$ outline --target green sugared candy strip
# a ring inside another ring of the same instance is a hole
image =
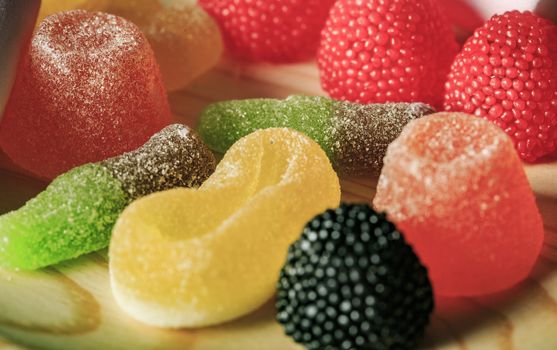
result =
[[[337,101],[324,97],[291,96],[284,100],[268,99],[258,99],[236,100],[215,103],[207,107],[200,116],[198,128],[200,135],[211,149],[223,153],[239,139],[259,129],[275,127],[289,127],[304,133],[319,143],[328,155],[337,171],[347,174],[361,174],[379,171],[388,145],[399,135],[405,125],[412,120],[433,112],[430,106],[420,103],[393,103],[365,105],[343,101]]]
[[[106,247],[109,241],[112,228],[119,215],[128,203],[128,198],[119,181],[114,178],[107,169],[99,165],[91,164],[79,167],[60,176],[50,184],[48,188],[20,209],[0,217],[0,263],[2,267],[15,268],[27,270],[34,269],[49,265]]]
[[[265,99],[233,100],[215,103],[208,106],[201,116],[198,127],[198,132],[207,145],[212,149],[220,153],[224,153],[239,139],[257,130],[275,127],[288,127],[303,132],[314,140],[331,156],[331,132],[333,125],[334,100],[323,97],[292,96],[284,100]]]
[[[178,187],[195,187],[201,185],[215,169],[216,162],[214,156],[198,137],[187,126],[177,124],[166,127],[156,134],[141,148],[104,161],[99,163],[80,166],[57,178],[41,193],[18,210],[0,216],[0,267],[14,269],[31,270],[47,266],[107,247],[109,243],[112,229],[119,215],[132,200],[152,193]]]

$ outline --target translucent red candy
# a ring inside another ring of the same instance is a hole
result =
[[[436,293],[441,295],[470,296],[496,292],[510,287],[522,280],[529,274],[540,252],[544,236],[543,225],[534,197],[511,139],[498,128],[483,119],[459,113],[437,113],[411,122],[403,131],[399,138],[389,146],[374,202],[377,209],[386,211],[405,235],[429,270]]]
[[[78,165],[101,160],[135,149],[143,144],[155,133],[171,121],[171,114],[159,70],[152,51],[146,39],[135,25],[119,17],[107,14],[82,11],[71,11],[51,16],[44,20],[33,37],[29,53],[20,64],[15,84],[0,127],[0,146],[19,165],[41,177],[52,178]]]

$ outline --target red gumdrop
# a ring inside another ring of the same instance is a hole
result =
[[[386,211],[390,219],[394,221],[414,247],[421,260],[428,267],[436,295],[473,296],[496,292],[509,288],[527,277],[538,257],[543,243],[544,235],[543,224],[532,191],[512,142],[500,129],[483,119],[460,113],[437,113],[411,122],[388,148],[383,169],[379,180],[374,204],[378,210]]]
[[[171,121],[171,113],[159,70],[152,51],[146,39],[135,25],[119,17],[107,14],[82,11],[71,11],[50,16],[42,22],[32,40],[28,55],[20,62],[17,77],[0,126],[0,145],[14,162],[38,176],[50,179],[74,167],[85,163],[99,161],[137,148]]]

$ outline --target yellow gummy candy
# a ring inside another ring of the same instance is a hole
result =
[[[104,9],[109,0],[42,0],[41,7],[38,16],[37,25],[46,17],[55,13],[72,10],[80,9],[94,11],[98,11]]]
[[[258,308],[273,295],[280,269],[286,258],[288,246],[299,237],[306,222],[325,209],[338,206],[340,199],[339,181],[324,151],[313,141],[301,133],[288,129],[267,129],[254,132],[235,143],[226,154],[213,175],[198,189],[178,189],[157,193],[134,202],[122,214],[114,229],[110,249],[110,269],[113,292],[120,306],[133,317],[148,324],[165,327],[197,327],[218,324],[241,316]]]
[[[105,7],[104,11],[126,18],[139,26],[149,41],[153,49],[162,74],[163,80],[168,91],[179,90],[217,64],[221,57],[223,50],[223,44],[220,31],[216,22],[196,1],[188,0],[128,0],[124,1],[112,1]]]

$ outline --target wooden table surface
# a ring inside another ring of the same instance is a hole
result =
[[[288,350],[301,349],[282,333],[280,326],[273,321],[274,311],[271,301],[258,311],[239,320],[213,328],[174,331],[152,328],[132,320],[119,309],[112,296],[108,276],[106,254],[105,250],[37,272],[23,273],[0,271],[0,334],[11,342],[0,342],[0,350],[28,348],[55,349],[136,349],[249,350]],[[480,298],[438,299],[437,308],[420,349],[549,350],[557,350],[557,161],[525,167],[538,201],[546,229],[546,242],[542,256],[530,277],[520,285],[504,293]],[[244,65],[226,60],[221,65],[198,80],[187,89],[169,96],[178,121],[195,126],[196,117],[203,107],[213,101],[235,98],[266,97],[285,97],[290,94],[322,95],[314,63],[284,66]],[[15,174],[13,166],[0,154],[0,185],[0,213],[16,208],[44,187],[43,183]],[[343,201],[369,203],[373,197],[376,178],[343,178],[342,183]]]

